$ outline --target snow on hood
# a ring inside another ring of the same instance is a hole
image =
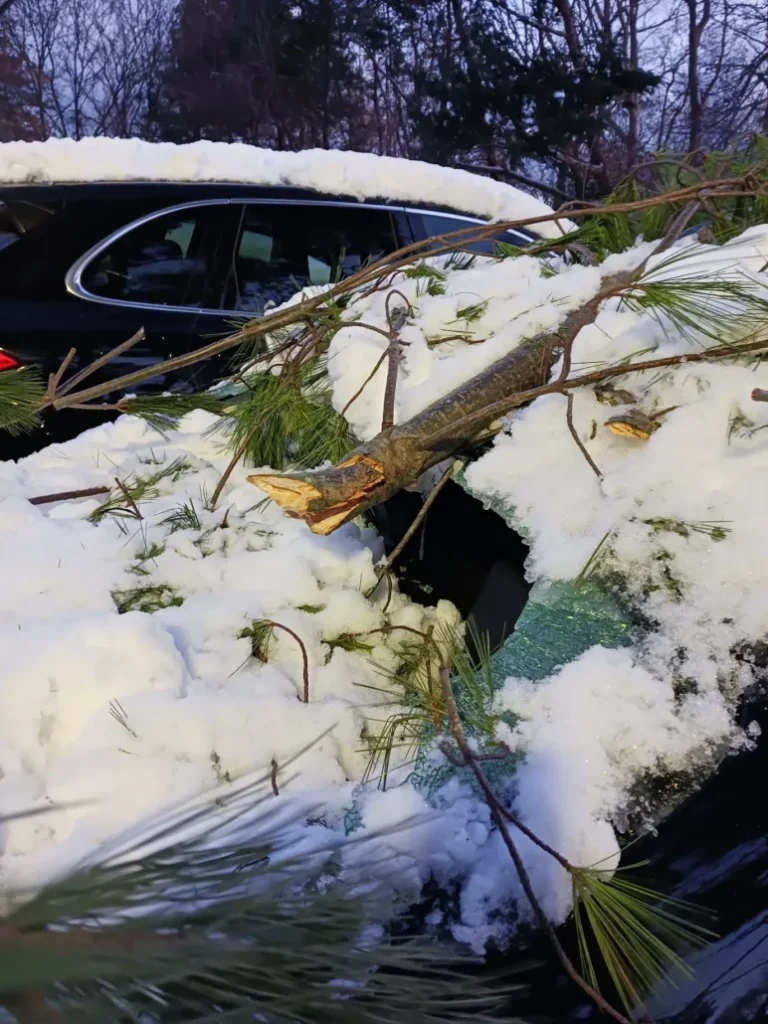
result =
[[[51,139],[44,142],[13,142],[0,144],[0,182],[18,184],[109,181],[237,182],[269,186],[288,186],[365,199],[385,198],[405,203],[427,203],[449,207],[494,222],[551,215],[552,209],[540,200],[512,186],[467,172],[418,161],[347,151],[314,149],[295,152],[274,151],[239,143],[201,141],[189,144],[153,143],[135,139],[89,138],[81,140]],[[569,221],[536,224],[535,231],[543,237],[552,238],[571,228]]]

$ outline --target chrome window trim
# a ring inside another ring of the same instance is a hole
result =
[[[317,206],[387,211],[421,215],[438,216],[463,223],[485,225],[491,223],[471,216],[390,204],[377,204],[326,200],[262,198],[235,195],[227,198],[209,198],[190,201],[156,210],[132,221],[115,231],[92,247],[75,261],[65,275],[65,286],[68,293],[82,300],[120,308],[206,315],[244,315],[246,311],[156,304],[109,298],[92,294],[82,285],[82,276],[87,266],[115,242],[137,228],[167,214],[205,207],[237,204],[246,205]],[[524,235],[511,229],[508,233],[518,235],[526,240]]]
[[[196,307],[166,305],[108,298],[91,293],[82,285],[82,275],[87,266],[115,242],[137,228],[167,214],[203,207],[229,205],[233,200],[226,198],[193,201],[164,208],[145,215],[130,222],[103,239],[76,260],[65,276],[65,286],[68,293],[83,300],[111,306],[131,309],[191,313],[198,314],[204,312],[220,313],[219,309],[209,311]]]
[[[131,309],[189,313],[220,316],[224,314],[245,315],[245,311],[166,305],[109,298],[92,294],[82,285],[82,275],[88,265],[114,242],[135,229],[164,215],[200,207],[240,204],[247,205],[319,206],[404,212],[403,206],[354,202],[335,202],[331,200],[296,200],[290,199],[241,197],[233,196],[220,199],[202,199],[175,205],[154,211],[126,224],[92,247],[75,261],[65,276],[65,286],[68,293],[80,299],[105,305]]]
[[[416,208],[406,207],[406,213],[409,214],[440,217],[444,219],[459,221],[463,223],[490,226],[495,222],[471,216],[453,213],[446,213],[441,211]],[[527,242],[532,241],[524,233],[515,229],[506,229],[504,233],[515,235],[519,237]]]

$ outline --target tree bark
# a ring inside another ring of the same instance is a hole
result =
[[[281,474],[254,474],[247,477],[249,481],[267,494],[292,517],[303,519],[314,533],[326,535],[367,509],[389,498],[419,478],[424,472],[470,445],[485,432],[498,416],[493,409],[483,418],[482,410],[506,398],[546,383],[552,366],[560,353],[568,352],[580,329],[593,322],[604,299],[614,294],[635,277],[637,271],[606,278],[601,291],[582,306],[567,315],[557,329],[531,338],[476,376],[405,423],[396,425],[357,447],[353,453],[336,466],[325,469]],[[470,430],[454,432],[451,428],[456,421],[477,412]]]
[[[702,17],[697,19],[697,0],[686,0],[689,17],[688,48],[689,132],[689,151],[692,155],[701,148],[703,137],[703,108],[699,76],[699,54],[702,35],[710,19],[711,11],[711,0],[703,0]]]

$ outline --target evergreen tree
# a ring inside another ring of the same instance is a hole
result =
[[[345,143],[346,127],[352,119],[358,81],[349,50],[355,6],[340,5],[331,0],[300,0],[296,4],[280,0],[266,0],[256,5],[244,0],[219,0],[214,6],[204,0],[181,0],[177,14],[167,75],[168,108],[162,120],[165,137],[180,141],[202,138],[248,142],[282,148],[317,146],[329,147]]]

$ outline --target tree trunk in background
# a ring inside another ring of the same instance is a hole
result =
[[[689,137],[688,150],[692,153],[701,149],[703,138],[703,108],[701,98],[701,87],[699,77],[699,59],[702,34],[708,23],[711,15],[711,0],[702,0],[702,11],[699,19],[697,0],[686,0],[688,11],[688,85],[689,107]]]

